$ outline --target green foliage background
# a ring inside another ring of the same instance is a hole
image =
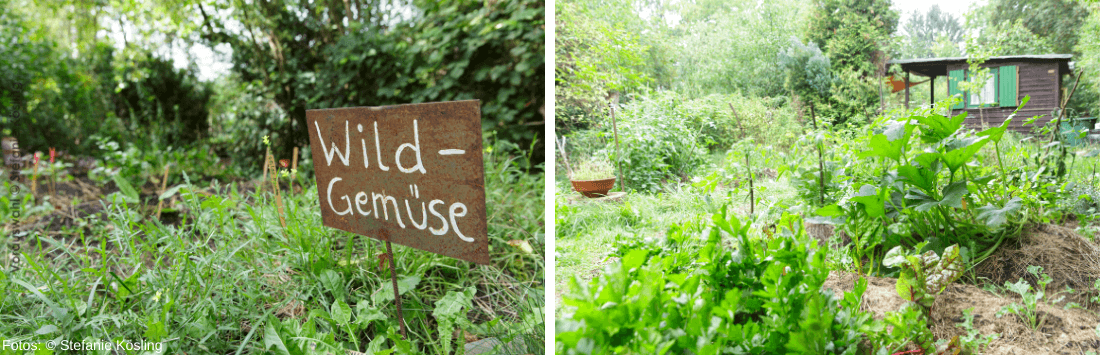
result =
[[[145,149],[212,144],[215,153],[251,170],[258,169],[262,153],[260,137],[272,136],[276,157],[289,156],[292,148],[309,145],[304,116],[306,109],[476,99],[482,102],[483,128],[486,133],[532,151],[532,167],[542,161],[541,140],[536,139],[544,120],[539,111],[544,106],[544,4],[540,1],[370,1],[336,2],[298,1],[249,2],[216,0],[89,2],[72,5],[53,0],[3,0],[0,12],[3,57],[0,61],[0,121],[3,131],[19,138],[25,152],[49,148],[95,152],[94,136]],[[186,50],[196,44],[231,53],[229,72],[214,79],[199,80],[198,62],[192,57],[177,70],[172,50]]]

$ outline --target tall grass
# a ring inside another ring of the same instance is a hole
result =
[[[322,226],[315,181],[308,181],[303,192],[285,195],[287,229],[280,227],[270,189],[256,191],[251,183],[217,183],[199,187],[184,174],[180,192],[183,223],[169,226],[145,215],[140,205],[106,204],[106,213],[79,217],[74,228],[0,237],[0,256],[23,259],[24,263],[6,267],[0,275],[0,339],[43,343],[48,340],[163,342],[167,353],[314,353],[345,349],[371,353],[381,351],[443,353],[448,349],[461,349],[465,339],[497,338],[527,344],[525,352],[542,353],[543,268],[542,175],[524,173],[523,155],[512,150],[487,149],[485,166],[491,265],[482,266],[397,245],[393,249],[408,330],[407,340],[400,340],[389,271],[378,259],[386,250],[377,240]],[[535,252],[528,252],[507,243],[512,240],[527,241]]]

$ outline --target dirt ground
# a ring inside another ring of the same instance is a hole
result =
[[[999,334],[982,354],[1083,354],[1088,351],[1100,352],[1100,341],[1096,329],[1100,321],[1095,305],[1089,299],[1097,293],[1091,286],[1098,276],[1100,254],[1096,244],[1083,238],[1069,228],[1056,225],[1038,225],[1027,228],[1018,239],[1008,242],[974,269],[981,283],[1003,286],[1005,281],[1014,282],[1022,278],[1037,287],[1035,278],[1025,271],[1028,265],[1040,265],[1053,279],[1037,309],[1043,323],[1034,331],[1012,313],[999,318],[995,314],[1007,305],[1020,302],[1018,294],[1000,289],[999,293],[987,291],[977,286],[957,282],[949,286],[936,300],[932,310],[933,332],[937,340],[966,335],[965,330],[956,325],[963,322],[963,310],[971,309],[974,316],[974,327],[984,335]],[[887,311],[898,311],[907,301],[900,298],[896,291],[896,278],[868,277],[868,286],[863,298],[863,309],[874,313],[876,319],[882,319]],[[851,290],[858,275],[840,271],[832,271],[824,286],[837,292]],[[1088,308],[1065,307],[1071,301]],[[1067,286],[1075,289],[1074,293],[1065,292]],[[1065,297],[1054,305],[1051,300]]]

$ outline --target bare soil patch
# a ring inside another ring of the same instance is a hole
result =
[[[1032,329],[1023,321],[1011,313],[1000,317],[995,316],[1005,305],[1022,302],[1019,296],[1011,292],[994,293],[973,285],[956,283],[949,286],[936,300],[932,310],[932,330],[937,340],[966,335],[966,330],[956,325],[963,322],[963,311],[969,309],[974,316],[974,327],[983,334],[998,334],[998,339],[994,339],[984,354],[1083,354],[1088,351],[1100,351],[1100,340],[1095,329],[1100,321],[1100,315],[1092,310],[1079,308],[1064,309],[1067,302],[1093,305],[1087,299],[1096,292],[1090,286],[1100,275],[1096,261],[1100,258],[1096,245],[1065,227],[1054,225],[1038,225],[1028,229],[1018,240],[1005,244],[987,260],[974,269],[981,281],[1003,286],[1005,281],[1014,282],[1022,278],[1037,286],[1035,277],[1026,271],[1027,265],[1041,265],[1054,280],[1047,288],[1047,294],[1037,308],[1043,322],[1037,329]],[[896,278],[868,277],[868,286],[863,298],[862,308],[873,313],[876,319],[883,319],[886,312],[898,310],[907,302],[896,294]],[[841,271],[832,271],[823,287],[839,292],[852,290],[858,275]],[[1053,306],[1049,301],[1063,295],[1067,298]],[[1061,292],[1066,286],[1072,287],[1076,293]]]
[[[1018,239],[1007,241],[992,255],[973,269],[979,279],[986,279],[992,284],[1002,286],[1007,282],[1013,283],[1023,279],[1030,283],[1034,289],[1038,287],[1037,278],[1026,270],[1028,266],[1042,266],[1043,272],[1049,275],[1054,281],[1047,286],[1047,294],[1050,299],[1065,296],[1063,303],[1075,302],[1091,310],[1097,310],[1099,305],[1090,300],[1099,294],[1093,287],[1095,281],[1100,278],[1100,247],[1078,234],[1071,228],[1049,224],[1040,224],[1027,228]],[[1066,291],[1067,287],[1073,289],[1072,293]]]

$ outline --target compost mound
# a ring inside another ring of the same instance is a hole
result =
[[[1054,280],[1046,288],[1046,299],[1050,300],[1065,297],[1059,305],[1075,302],[1088,309],[1096,310],[1100,305],[1091,301],[1099,292],[1092,286],[1100,276],[1100,248],[1077,233],[1072,229],[1057,225],[1047,224],[1039,224],[1027,228],[1018,238],[1007,241],[988,258],[974,268],[976,276],[998,286],[1003,286],[1005,282],[1014,283],[1021,279],[1027,280],[1034,289],[1038,287],[1037,278],[1026,270],[1028,266],[1041,266],[1044,272]],[[1067,287],[1073,289],[1072,293],[1067,291]]]
[[[973,327],[983,335],[998,334],[996,338],[980,353],[997,355],[1018,354],[1082,354],[1088,351],[1100,351],[1100,342],[1094,330],[1100,318],[1097,314],[1087,310],[1076,308],[1067,310],[1060,306],[1052,306],[1044,300],[1037,307],[1043,323],[1034,330],[1016,316],[1009,314],[998,317],[997,313],[1006,305],[1022,302],[1018,296],[1010,292],[998,295],[973,285],[954,283],[937,297],[932,309],[931,329],[936,340],[966,336],[966,331],[958,325],[964,322],[964,311],[970,310],[973,317]],[[895,278],[867,277],[868,285],[862,300],[862,309],[872,313],[875,319],[882,319],[887,312],[897,311],[908,302],[897,295]],[[823,287],[838,292],[851,291],[858,275],[840,271],[831,271]],[[910,350],[916,349],[911,343]]]

